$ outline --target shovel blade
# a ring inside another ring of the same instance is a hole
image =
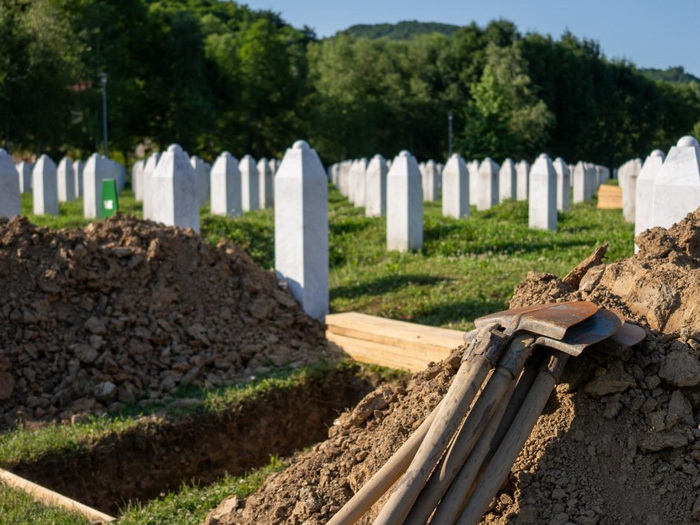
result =
[[[508,310],[487,315],[474,320],[475,325],[479,328],[495,322],[504,327],[507,332],[513,333],[522,330],[555,339],[562,339],[570,328],[586,320],[596,313],[598,307],[593,303],[585,301],[564,303],[552,303]]]
[[[623,316],[617,312],[610,310],[600,310],[588,319],[572,327],[563,339],[559,340],[542,336],[537,338],[536,344],[558,350],[572,356],[578,356],[588,347],[605,340],[614,335],[622,326],[625,321]]]
[[[626,322],[618,331],[609,338],[591,347],[587,352],[595,352],[597,356],[606,357],[615,357],[620,355],[625,350],[641,342],[646,337],[646,333],[644,329],[636,325]]]

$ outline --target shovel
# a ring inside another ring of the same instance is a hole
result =
[[[570,328],[592,316],[598,309],[595,304],[588,302],[572,302],[541,305],[504,311],[475,320],[475,324],[480,331],[471,347],[473,351],[462,364],[435,417],[434,421],[405,473],[375,521],[374,525],[398,525],[403,523],[433,471],[443,455],[456,429],[467,411],[487,373],[499,360],[502,352],[510,343],[514,333],[525,331],[555,340],[562,339]],[[525,360],[521,352],[509,354],[509,363],[499,363],[497,386],[493,387],[489,395],[481,403],[487,407],[486,414],[494,415],[500,397],[507,391],[511,383],[520,371]],[[470,429],[466,440],[469,451],[474,443],[473,437],[485,429],[481,425],[474,429]],[[441,482],[439,492],[446,488],[445,482]],[[495,331],[498,326],[503,331]]]
[[[612,337],[615,345],[630,347],[644,339],[644,331],[629,324],[623,326],[624,318],[615,312],[601,309],[596,315],[572,329],[563,340],[554,341],[546,337],[537,338],[538,344],[549,346],[553,345],[555,349],[546,358],[518,412],[512,422],[504,420],[501,425],[507,429],[501,443],[493,443],[490,461],[477,475],[473,472],[461,472],[441,503],[433,519],[433,523],[467,525],[479,523],[493,498],[505,481],[512,466],[523,447],[561,375],[570,356],[577,356],[588,347]]]

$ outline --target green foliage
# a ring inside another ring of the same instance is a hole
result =
[[[436,33],[449,36],[459,30],[459,26],[449,24],[430,22],[408,21],[403,21],[393,24],[386,23],[378,24],[360,24],[354,25],[338,33],[358,38],[377,39],[381,38],[393,40],[409,40],[427,34],[432,34]]]
[[[644,68],[639,70],[643,75],[652,80],[666,82],[674,84],[683,84],[694,83],[700,85],[700,78],[697,77],[685,71],[682,66],[676,66],[674,67],[669,67],[664,70],[652,68]]]

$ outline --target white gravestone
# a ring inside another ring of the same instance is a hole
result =
[[[179,145],[173,144],[162,154],[152,178],[152,182],[159,189],[153,196],[152,204],[153,220],[169,226],[175,226],[183,228],[191,228],[198,233],[200,228],[199,213],[199,197],[197,183],[197,175],[192,166],[187,155]]]
[[[543,153],[538,158],[533,165],[530,172],[530,196],[528,205],[529,207],[529,228],[536,229],[553,231],[557,231],[557,175],[551,159],[547,155]]]
[[[556,191],[557,199],[557,210],[565,212],[570,210],[570,198],[571,186],[570,177],[571,175],[569,167],[565,161],[558,156],[553,163],[557,177],[557,187]]]
[[[455,153],[449,159],[442,172],[443,183],[442,204],[442,210],[443,216],[455,218],[469,217],[470,213],[469,194],[469,173],[465,161],[459,154]]]
[[[143,201],[143,186],[144,184],[143,177],[145,165],[145,160],[138,160],[133,164],[132,169],[132,188],[134,192],[135,200],[139,201]]]
[[[377,153],[370,161],[367,167],[366,174],[366,184],[365,215],[368,217],[378,217],[386,215],[386,202],[387,180],[388,170],[385,159]]]
[[[326,175],[317,153],[304,141],[299,140],[287,150],[274,180],[276,200],[274,209],[275,221],[275,272],[287,282],[290,290],[307,314],[318,319],[323,319],[329,310],[329,241],[328,218],[328,189]]]
[[[516,166],[517,180],[517,200],[520,201],[527,200],[529,195],[529,178],[530,166],[529,162],[525,160],[521,160]]]
[[[366,175],[367,161],[363,158],[354,162],[352,171],[353,175],[353,184],[351,192],[352,201],[356,207],[364,207],[366,198]]]
[[[209,198],[210,188],[209,174],[205,162],[196,155],[190,158],[190,163],[196,175],[196,183],[198,202],[200,207],[206,206],[207,199]]]
[[[499,166],[492,159],[487,157],[479,167],[475,189],[477,193],[476,200],[477,211],[487,210],[498,204],[499,194]]]
[[[83,200],[84,214],[84,218],[95,218],[100,216],[101,212],[102,188],[102,181],[112,177],[111,169],[108,159],[94,152],[88,159],[83,170],[83,178],[84,196]]]
[[[75,177],[72,160],[68,157],[64,157],[59,163],[57,170],[58,198],[60,202],[74,201],[76,199],[75,182]]]
[[[663,164],[665,156],[663,152],[657,149],[653,151],[647,158],[637,179],[635,214],[635,237],[652,226],[653,187],[655,179]]]
[[[16,168],[19,178],[19,185],[21,193],[30,193],[32,190],[32,182],[33,164],[26,161],[22,161],[16,164]]]
[[[57,168],[54,161],[44,154],[39,157],[34,166],[32,175],[33,211],[34,215],[59,215],[57,176]]]
[[[597,178],[596,170],[594,165],[590,163],[584,163],[584,182],[585,200],[590,201],[593,197],[597,189],[595,186],[595,182]]]
[[[507,158],[500,167],[499,174],[499,202],[502,202],[507,199],[515,199],[517,196],[517,173],[513,161],[509,158]]]
[[[250,211],[259,209],[259,175],[257,170],[257,166],[253,158],[249,155],[245,155],[239,162],[239,169],[241,173],[242,187],[242,205],[243,211]]]
[[[476,205],[476,198],[477,200],[476,189],[477,181],[479,169],[479,163],[476,159],[472,161],[467,163],[467,168],[469,175],[469,191],[470,205]]]
[[[422,177],[415,158],[408,151],[402,151],[394,160],[387,176],[387,246],[389,250],[396,250],[404,252],[420,249],[423,243],[423,210]]]
[[[648,227],[659,226],[667,228],[683,219],[685,215],[696,210],[700,204],[700,148],[696,139],[691,136],[685,136],[678,141],[677,145],[671,148],[655,178],[653,187],[652,210],[652,222]]]
[[[143,178],[143,215],[144,219],[153,219],[152,212],[152,200],[154,196],[159,190],[153,183],[153,176],[160,158],[160,152],[155,152],[149,156],[144,167]]]
[[[635,211],[637,187],[637,179],[642,168],[641,162],[639,159],[630,160],[625,176],[625,186],[622,192],[623,217],[626,222],[631,223],[635,222],[636,211]]]
[[[258,161],[257,167],[259,175],[259,201],[261,209],[269,208],[273,205],[274,185],[274,178],[270,164],[267,159],[263,158]]]
[[[575,166],[573,172],[573,203],[580,203],[586,201],[586,180],[584,163],[580,161]]]
[[[211,170],[211,213],[221,215],[232,217],[236,217],[242,214],[241,174],[238,165],[237,159],[228,152],[223,152],[216,160]]]
[[[0,216],[10,218],[21,214],[21,206],[20,187],[18,173],[10,155],[4,149],[0,149]]]
[[[85,162],[79,159],[78,159],[73,162],[74,181],[74,185],[76,192],[76,197],[81,197],[84,195],[83,178],[83,173]]]
[[[439,175],[437,167],[434,161],[431,159],[426,162],[423,166],[422,176],[423,194],[423,198],[425,202],[434,202],[438,200],[439,196]]]

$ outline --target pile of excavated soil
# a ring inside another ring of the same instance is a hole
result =
[[[570,361],[565,374],[513,468],[509,479],[482,522],[490,524],[686,524],[700,519],[700,213],[700,209],[669,230],[657,228],[638,236],[639,255],[610,264],[601,264],[602,248],[563,279],[552,275],[532,273],[516,288],[511,307],[556,301],[590,300],[604,307],[615,308],[647,329],[648,339],[619,357],[598,361],[587,355]],[[451,358],[415,375],[405,390],[384,386],[372,393],[351,412],[343,414],[330,431],[328,440],[296,458],[287,470],[271,477],[258,492],[243,501],[230,497],[209,515],[209,524],[290,524],[319,525],[326,522],[363,484],[393,454],[446,392],[457,366],[461,349],[456,349]],[[371,523],[386,495],[359,523]]]
[[[114,217],[79,229],[53,230],[36,227],[23,218],[0,221],[0,429],[19,420],[68,418],[76,414],[111,409],[142,399],[144,403],[166,398],[186,384],[212,387],[284,365],[295,366],[320,359],[327,351],[323,324],[308,317],[271,272],[261,271],[241,249],[226,242],[214,247],[192,232],[126,217]]]

